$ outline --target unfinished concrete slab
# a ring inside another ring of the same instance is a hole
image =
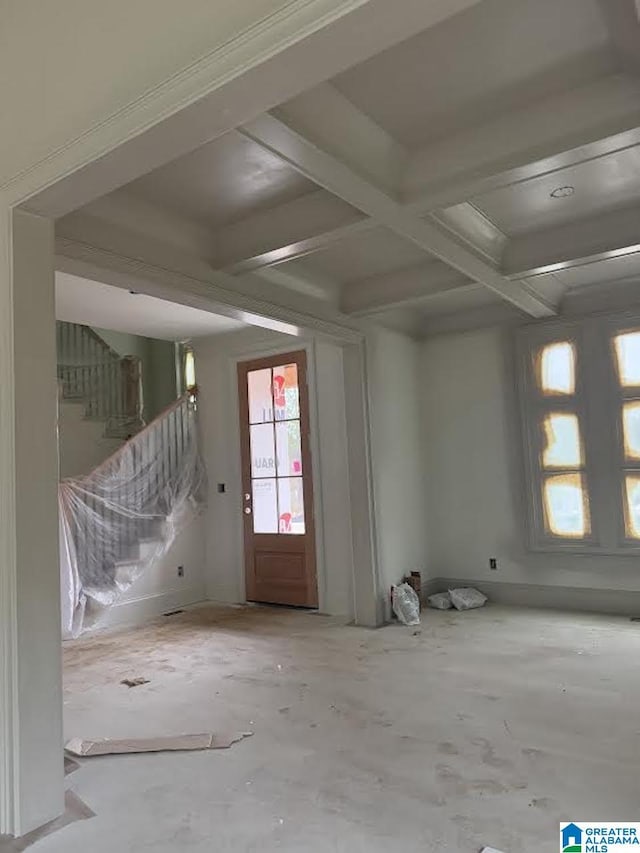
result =
[[[316,614],[272,608],[198,608],[137,629],[73,642],[65,646],[65,737],[137,737],[222,729],[253,729],[255,736],[226,751],[99,757],[84,761],[66,783],[96,814],[95,818],[68,826],[38,843],[38,853],[137,851],[363,851],[416,850],[443,853],[474,853],[488,845],[509,853],[556,849],[559,821],[595,816],[612,821],[633,819],[638,804],[640,627],[628,619],[489,606],[473,612],[424,612],[421,634],[395,624],[376,631],[355,628]],[[143,675],[151,681],[131,691],[119,682],[130,675]]]

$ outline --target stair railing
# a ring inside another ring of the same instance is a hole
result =
[[[205,473],[199,454],[195,406],[196,397],[193,391],[180,398],[88,475],[62,481],[59,488],[64,636],[77,636],[86,624],[94,622],[101,609],[114,603],[120,593],[126,590],[143,570],[168,549],[194,509],[205,500]]]
[[[87,418],[106,421],[106,434],[126,437],[138,431],[143,425],[142,362],[137,356],[120,357],[91,327],[60,321],[57,325],[58,377],[63,399],[83,401]]]

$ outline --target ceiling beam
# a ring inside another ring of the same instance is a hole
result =
[[[361,317],[373,316],[392,309],[411,307],[431,300],[444,298],[453,293],[482,289],[481,285],[471,281],[466,277],[439,261],[432,261],[426,264],[349,283],[343,286],[340,304],[342,312],[349,315]]]
[[[240,221],[218,230],[211,235],[209,257],[210,262],[217,268],[242,272],[287,259],[305,253],[305,241],[317,241],[317,235],[332,232],[347,226],[356,226],[364,219],[363,214],[340,198],[322,189],[318,189],[291,201],[254,213]]]
[[[355,172],[369,179],[377,186],[393,194],[398,193],[408,157],[407,152],[394,138],[350,101],[330,83],[325,83],[293,99],[272,111],[275,116],[299,131],[302,135],[312,137],[320,147],[347,165]]]
[[[508,280],[489,263],[434,222],[421,219],[405,209],[392,197],[310,139],[271,114],[264,114],[239,128],[240,132],[278,156],[302,174],[336,195],[379,223],[384,225],[400,236],[439,258],[460,272],[486,286],[533,317],[549,316],[555,313],[554,307],[527,285]]]
[[[628,254],[640,253],[640,206],[601,213],[588,218],[512,238],[505,249],[502,270],[506,276],[518,279],[528,275],[537,275]]]
[[[640,143],[640,80],[626,75],[613,75],[600,81],[506,114],[485,124],[430,145],[412,157],[405,172],[402,198],[412,212],[421,214],[447,207],[510,184],[547,174]]]
[[[373,224],[368,218],[362,218],[352,223],[321,231],[306,238],[289,242],[283,239],[269,250],[253,255],[238,258],[221,269],[228,273],[234,275],[246,272],[261,270],[276,266],[285,262],[291,262],[310,254],[321,250],[336,242],[347,239],[371,228]]]

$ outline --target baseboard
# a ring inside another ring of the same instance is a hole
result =
[[[424,597],[454,587],[472,586],[480,590],[492,601],[503,604],[531,607],[590,612],[631,616],[640,615],[640,590],[610,590],[503,582],[455,578],[436,578],[423,582]]]
[[[93,630],[98,631],[137,625],[158,617],[167,612],[201,602],[206,599],[204,585],[198,585],[192,587],[169,590],[161,593],[144,596],[138,598],[117,603],[108,609],[103,618]]]

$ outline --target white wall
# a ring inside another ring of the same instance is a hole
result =
[[[245,331],[195,341],[195,352],[199,391],[199,416],[203,451],[209,479],[209,503],[207,519],[207,556],[206,585],[208,598],[226,602],[242,602],[246,600],[244,584],[244,556],[242,536],[242,502],[236,362],[279,351],[307,349],[312,431],[311,447],[314,470],[314,501],[318,526],[317,537],[319,549],[318,574],[320,609],[326,613],[353,616],[353,563],[350,518],[342,353],[339,347],[325,343],[312,343],[265,330],[249,329]],[[226,493],[220,494],[217,490],[217,483],[225,483]]]
[[[425,491],[423,460],[424,442],[420,400],[420,345],[402,334],[381,329],[367,334],[368,375],[371,425],[371,445],[379,568],[386,611],[388,616],[389,588],[412,570],[425,571],[427,551]]]
[[[496,328],[432,338],[423,345],[421,382],[423,392],[428,506],[429,566],[430,576],[483,581],[583,589],[640,591],[640,572],[637,558],[530,553],[525,546],[524,519],[524,484],[515,378],[512,333]],[[586,602],[583,592],[567,597],[563,591],[565,603]],[[489,570],[489,557],[498,559],[498,571]],[[535,596],[536,590],[524,589],[523,595]]]
[[[59,473],[60,479],[88,474],[123,444],[120,439],[104,436],[105,421],[86,419],[84,403],[59,400],[58,408],[58,433]]]

